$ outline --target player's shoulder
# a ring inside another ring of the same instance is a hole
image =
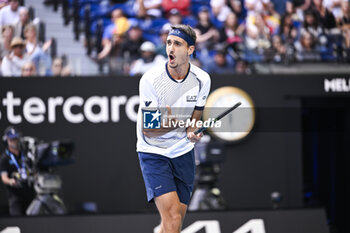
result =
[[[206,81],[210,81],[210,75],[205,71],[198,67],[198,66],[191,64],[191,69],[190,71],[199,79],[205,82]]]
[[[163,63],[159,63],[161,64],[156,65],[144,73],[142,77],[141,78],[140,82],[148,82],[153,83],[156,78],[160,76],[165,72],[166,72],[165,67],[165,62]]]

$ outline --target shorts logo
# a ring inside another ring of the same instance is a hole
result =
[[[143,128],[146,129],[159,129],[161,125],[161,113],[158,111],[160,110],[144,110],[143,113]]]
[[[188,96],[190,95],[186,96],[186,101],[189,102],[197,102],[197,96],[196,95],[192,96]]]

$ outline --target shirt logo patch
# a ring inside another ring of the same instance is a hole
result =
[[[191,96],[187,95],[189,96],[186,96],[186,101],[189,102],[197,102],[197,96],[195,95]]]
[[[145,106],[148,107],[152,102],[153,101],[145,101]]]
[[[161,113],[158,111],[160,110],[144,110],[143,113],[143,128],[146,129],[159,129],[161,125]]]

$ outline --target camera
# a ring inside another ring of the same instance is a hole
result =
[[[196,179],[196,186],[191,200],[189,206],[189,211],[212,210],[222,210],[226,208],[226,204],[223,198],[220,190],[217,186],[217,184],[221,170],[220,164],[224,162],[225,158],[225,149],[224,145],[220,142],[211,141],[210,137],[208,135],[204,135],[201,141],[195,145],[195,159],[197,167],[195,181]]]
[[[58,196],[62,186],[62,181],[59,175],[55,173],[54,167],[61,166],[70,164],[75,161],[73,160],[74,143],[69,140],[58,140],[50,142],[43,142],[31,137],[23,137],[21,141],[26,151],[28,159],[28,166],[29,170],[28,181],[34,185],[36,196],[29,206],[26,211],[26,215],[49,215],[53,214],[60,215],[68,213],[62,199]]]

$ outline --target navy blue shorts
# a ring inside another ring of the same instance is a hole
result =
[[[149,153],[139,152],[139,159],[142,172],[146,188],[148,201],[151,202],[154,198],[169,192],[176,191],[181,203],[188,205],[193,190],[194,184],[195,171],[194,150],[193,150],[185,154],[176,158],[171,159],[167,157],[161,155]]]

